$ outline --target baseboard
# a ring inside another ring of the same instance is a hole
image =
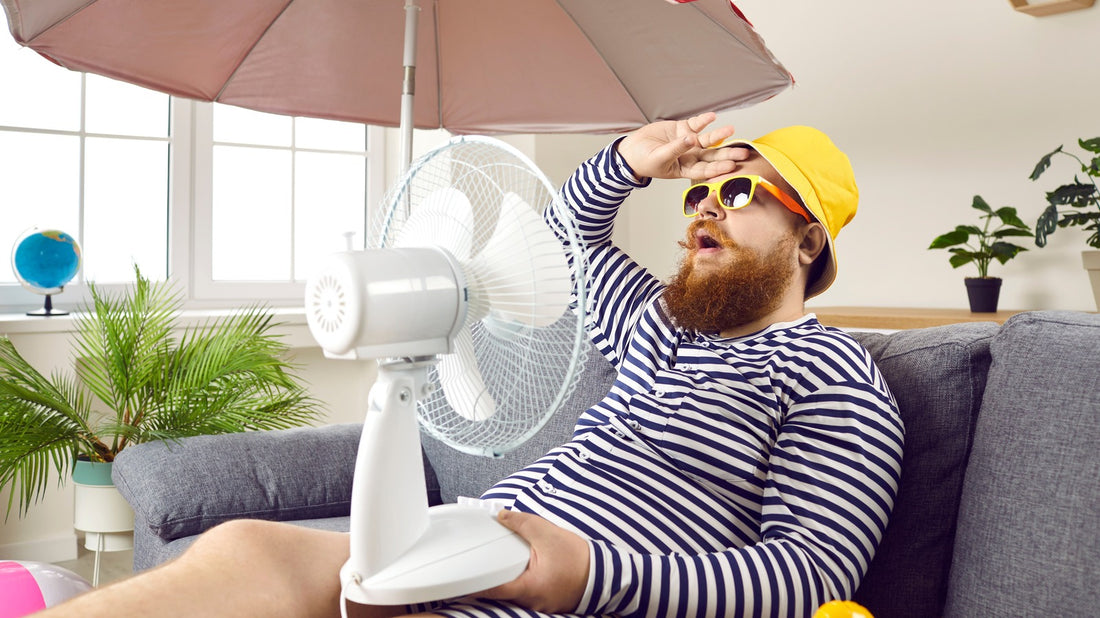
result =
[[[30,561],[53,563],[77,559],[78,553],[78,539],[74,532],[56,537],[45,539],[0,545],[0,559]]]

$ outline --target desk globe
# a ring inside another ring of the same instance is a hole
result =
[[[15,243],[12,255],[12,268],[17,278],[24,287],[31,292],[45,296],[44,308],[30,312],[26,315],[53,316],[51,315],[66,315],[68,311],[58,311],[53,309],[52,296],[63,291],[63,287],[75,277],[81,267],[81,250],[78,243],[71,235],[59,230],[42,230],[35,228],[24,233]]]

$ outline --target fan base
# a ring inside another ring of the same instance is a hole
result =
[[[499,524],[487,509],[475,506],[449,504],[429,508],[429,528],[406,553],[376,574],[357,583],[348,583],[345,587],[346,599],[357,603],[373,605],[399,605],[426,602],[463,596],[490,588],[513,580],[524,571],[530,556],[530,548],[522,539]],[[340,571],[341,582],[353,582],[358,578],[348,561]]]

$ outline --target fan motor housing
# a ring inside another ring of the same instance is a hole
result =
[[[374,249],[336,253],[325,258],[316,272],[307,282],[305,298],[307,319],[311,332],[327,356],[336,358],[366,359],[371,358],[425,356],[451,353],[450,340],[465,321],[467,304],[465,281],[457,261],[440,247]]]

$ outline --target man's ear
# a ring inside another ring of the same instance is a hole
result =
[[[815,221],[808,224],[802,228],[801,239],[799,245],[799,260],[801,265],[810,265],[825,250],[827,242],[827,231],[821,223]]]

